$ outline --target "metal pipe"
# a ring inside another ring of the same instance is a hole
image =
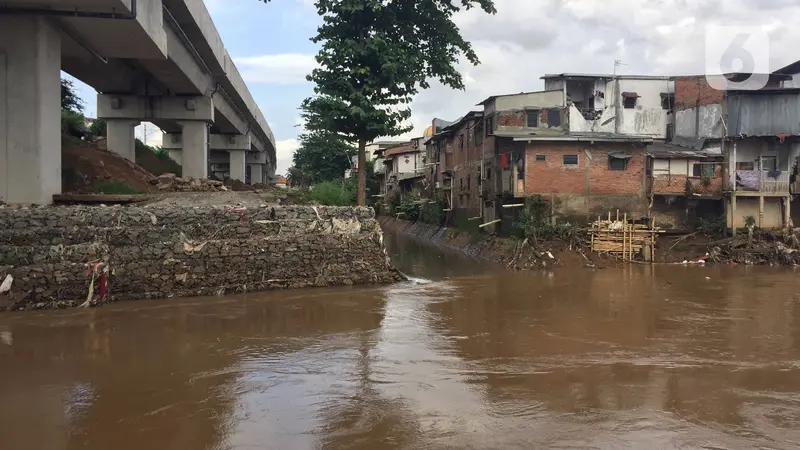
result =
[[[189,50],[193,58],[201,67],[206,74],[211,76],[216,85],[211,94],[212,98],[215,93],[221,93],[240,117],[247,123],[248,133],[253,128],[246,115],[242,112],[221,84],[217,83],[214,79],[216,75],[209,67],[203,58],[183,29],[166,6],[162,6],[165,17],[170,25],[176,32],[183,43]]]
[[[5,6],[0,8],[0,15],[5,14],[22,14],[27,15],[31,14],[49,16],[70,17],[91,18],[121,20],[134,20],[137,16],[137,0],[131,0],[131,14],[117,14],[115,7],[110,13],[106,12],[101,12],[81,11],[77,9],[71,10],[61,10],[42,8],[14,7]]]
[[[191,41],[175,18],[166,6],[162,6],[165,18],[167,18],[169,23],[176,32],[183,43],[189,50],[195,60],[203,69],[206,74],[210,75],[214,75],[198,51],[191,42]]]

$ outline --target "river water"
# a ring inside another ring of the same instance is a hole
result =
[[[794,449],[800,446],[800,284],[797,271],[779,268],[711,268],[666,266],[525,273],[497,272],[462,257],[400,236],[386,235],[395,263],[415,280],[391,286],[300,290],[221,298],[117,303],[99,309],[18,313],[0,316],[0,448],[5,449],[508,449],[568,448],[583,449]]]

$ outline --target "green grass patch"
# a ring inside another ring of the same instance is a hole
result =
[[[346,184],[344,187],[340,181],[330,181],[315,184],[310,192],[310,200],[326,206],[345,206],[354,205],[356,198],[355,191],[350,189]]]

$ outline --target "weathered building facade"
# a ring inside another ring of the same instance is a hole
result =
[[[800,70],[800,62],[768,77],[767,87],[759,91],[716,90],[705,76],[680,77],[574,74],[545,75],[543,91],[491,96],[478,104],[480,111],[473,111],[452,123],[436,119],[432,124],[426,148],[428,191],[446,204],[451,223],[478,219],[485,225],[508,214],[507,208],[524,202],[525,197],[540,196],[549,203],[554,216],[580,222],[617,209],[633,217],[654,215],[666,228],[691,228],[701,216],[727,217],[728,227],[742,228],[748,215],[756,218],[756,225],[767,228],[789,225],[800,149],[800,88],[791,88]],[[732,74],[713,81],[736,81],[747,78],[747,74]]]
[[[617,135],[640,136],[655,139],[669,139],[670,126],[672,122],[671,110],[674,96],[674,83],[669,77],[634,75],[608,75],[572,74],[547,75],[543,77],[546,92],[560,92],[560,103],[565,109],[565,116],[568,123],[568,131],[582,133],[612,133]]]
[[[724,204],[728,227],[734,229],[744,227],[748,217],[754,218],[757,227],[776,228],[791,224],[791,200],[796,191],[793,185],[800,152],[800,89],[780,87],[792,76],[773,74],[763,90],[718,90],[711,86],[705,76],[676,77],[676,138],[703,142],[703,150],[719,150],[723,157],[722,189],[725,197]]]

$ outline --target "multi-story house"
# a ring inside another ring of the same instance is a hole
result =
[[[496,216],[502,215],[502,204],[514,203],[525,196],[540,195],[550,202],[553,214],[581,222],[617,208],[633,216],[648,214],[646,160],[645,147],[656,138],[666,138],[666,112],[659,107],[658,112],[645,110],[645,106],[662,98],[658,89],[629,91],[637,96],[632,104],[644,117],[652,117],[651,121],[631,116],[632,126],[626,126],[626,114],[614,114],[627,97],[614,90],[595,92],[594,86],[619,87],[610,76],[559,75],[545,77],[548,90],[490,97],[482,102],[486,140],[494,150],[493,160],[486,165],[492,168]],[[593,96],[599,100],[589,101],[578,95],[576,88],[592,85]],[[654,85],[663,85],[665,92],[669,93],[669,85],[663,78],[653,78]],[[595,129],[586,125],[589,116],[598,121]],[[664,132],[658,132],[650,122],[663,124]],[[572,82],[581,77],[577,86]]]
[[[777,73],[771,75],[766,86],[760,90],[718,90],[711,86],[705,76],[679,77],[675,78],[676,92],[675,132],[676,140],[696,141],[707,152],[719,152],[723,158],[721,184],[724,195],[724,205],[728,226],[734,229],[743,227],[748,217],[754,218],[757,226],[767,228],[783,227],[791,223],[791,196],[798,192],[795,182],[800,154],[800,89],[782,87],[793,80],[793,74]],[[732,74],[723,77],[734,81],[738,78],[746,78],[750,74]]]

